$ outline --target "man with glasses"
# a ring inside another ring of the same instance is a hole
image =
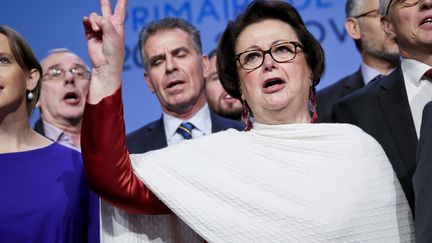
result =
[[[80,151],[80,143],[81,121],[84,109],[85,101],[89,87],[90,79],[90,73],[88,68],[81,58],[67,49],[52,49],[47,56],[41,61],[44,75],[42,79],[41,93],[38,105],[41,111],[41,118],[35,123],[35,130],[41,134],[61,144]]]
[[[350,37],[354,40],[357,49],[361,56],[362,62],[359,69],[356,72],[341,79],[332,85],[322,90],[317,93],[319,119],[323,122],[331,122],[333,114],[332,107],[337,100],[363,87],[371,81],[376,79],[382,75],[386,75],[394,69],[399,61],[399,53],[397,45],[394,40],[385,35],[380,26],[379,0],[346,0],[346,13],[345,28]]]
[[[431,73],[432,63],[432,20],[432,0],[380,0],[380,13],[382,13],[381,25],[386,34],[397,42],[402,57],[400,65],[390,74],[345,98],[338,102],[335,108],[335,116],[337,121],[350,123],[358,126],[371,135],[379,142],[385,151],[398,177],[414,214],[414,205],[413,174],[416,169],[416,151],[420,132],[422,113],[425,104],[432,99],[432,77]]]

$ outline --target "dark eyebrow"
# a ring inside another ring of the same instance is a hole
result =
[[[171,51],[171,54],[174,56],[178,55],[181,51],[182,52],[190,53],[189,49],[185,47],[180,47],[178,48],[177,48]]]
[[[152,57],[149,58],[149,64],[151,65],[154,61],[164,59],[166,58],[166,55],[164,54],[159,54],[161,55],[156,55]]]

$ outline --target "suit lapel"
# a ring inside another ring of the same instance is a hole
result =
[[[214,133],[218,132],[222,130],[225,130],[220,126],[222,125],[218,116],[219,115],[217,115],[211,110],[210,109],[210,114],[212,129],[212,133]]]
[[[341,97],[344,97],[349,94],[358,89],[362,88],[364,85],[363,77],[360,68],[359,70],[352,75],[351,75],[347,81]]]
[[[163,120],[161,117],[158,121],[153,124],[153,126],[149,127],[149,138],[150,139],[146,140],[147,146],[151,148],[150,150],[154,150],[162,148],[167,147],[167,143]]]
[[[417,138],[411,112],[410,109],[407,96],[402,73],[400,65],[395,71],[382,81],[379,96],[380,107],[383,114],[390,133],[397,147],[397,150],[406,168],[415,168],[415,158],[417,143]],[[410,169],[409,174],[412,175],[413,171]]]

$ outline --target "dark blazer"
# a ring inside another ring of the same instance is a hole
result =
[[[163,148],[167,146],[166,136],[162,116],[161,118],[146,125],[134,131],[127,135],[127,146],[130,153],[144,153],[149,151]],[[218,115],[212,111],[210,111],[211,120],[212,124],[212,133],[214,133],[232,128],[239,130],[243,130],[244,128],[240,122],[222,117]]]
[[[317,92],[317,109],[318,115],[320,122],[332,122],[332,107],[336,101],[357,90],[364,87],[364,80],[360,69],[352,74],[341,79],[335,83]]]
[[[413,179],[413,183],[415,195],[416,217],[415,226],[416,238],[416,242],[422,243],[425,242],[432,242],[432,101],[425,106],[423,111],[423,115],[417,153],[417,168]]]
[[[336,103],[333,110],[334,116],[336,122],[348,123],[356,125],[375,138],[380,143],[389,159],[396,174],[401,184],[410,205],[413,215],[414,213],[414,193],[412,183],[412,177],[416,167],[416,151],[418,141],[412,116],[408,101],[401,68],[398,66],[392,73],[387,76],[375,81],[345,97]]]
[[[44,127],[43,123],[42,118],[39,118],[36,122],[34,126],[34,130],[40,134],[44,136],[45,136],[44,129]]]

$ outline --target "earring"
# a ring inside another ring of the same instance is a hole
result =
[[[250,109],[246,101],[244,100],[242,100],[243,105],[242,107],[241,122],[244,127],[245,125],[245,127],[244,131],[248,131],[253,127],[252,122],[250,117],[250,113],[251,113]]]
[[[317,103],[315,93],[315,88],[314,86],[310,86],[310,89],[308,103],[308,107],[311,117],[311,123],[317,123],[318,121],[318,115],[316,109]]]
[[[32,91],[29,91],[27,94],[27,99],[30,101],[34,99],[34,95]]]

